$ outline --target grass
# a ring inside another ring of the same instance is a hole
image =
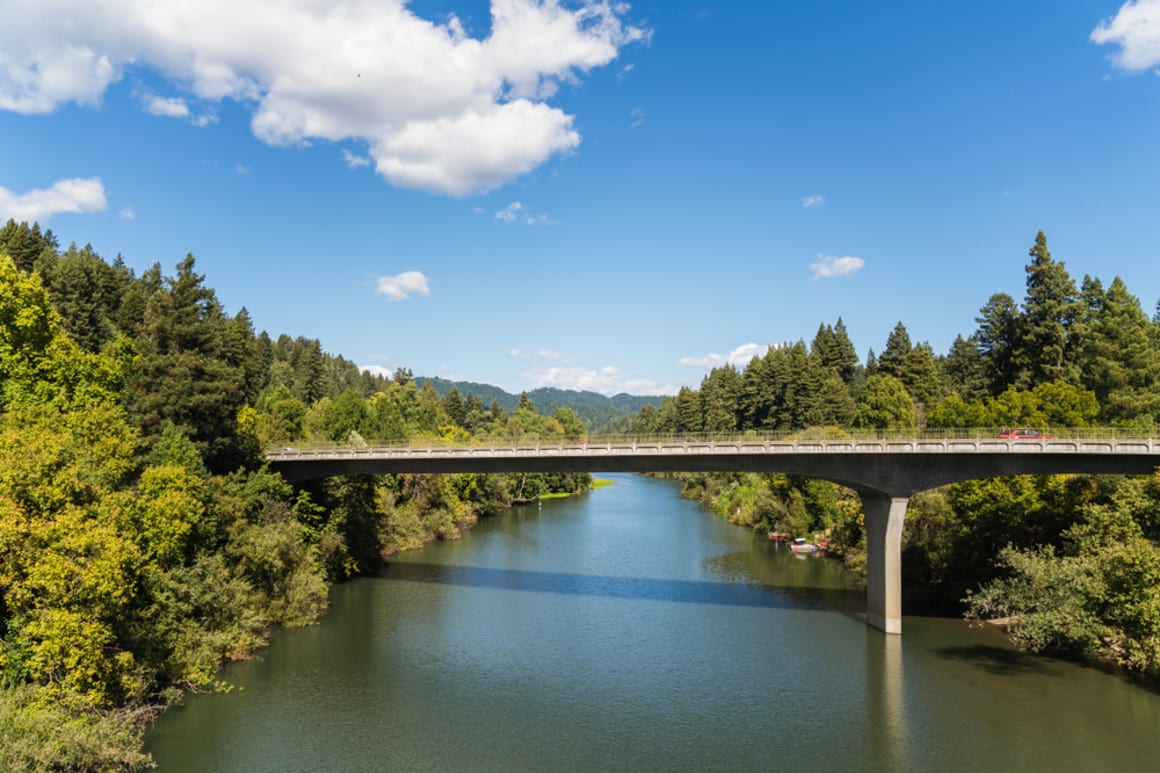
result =
[[[555,492],[551,493],[542,494],[537,498],[541,500],[557,499],[571,497],[574,495],[566,492]],[[593,479],[592,483],[589,490],[594,490],[614,485],[614,481],[607,479]]]

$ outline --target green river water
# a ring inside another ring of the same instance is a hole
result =
[[[221,676],[239,688],[230,694],[193,696],[159,720],[147,742],[162,772],[175,771],[735,771],[798,770],[977,771],[983,770],[1106,771],[1160,770],[1160,695],[1097,669],[1017,653],[996,631],[975,629],[956,619],[904,617],[902,637],[889,637],[865,626],[865,598],[833,560],[791,557],[784,548],[727,523],[680,497],[674,483],[625,475],[608,488],[483,521],[461,539],[397,556],[380,576],[336,586],[320,626],[278,633],[257,659],[228,666]]]

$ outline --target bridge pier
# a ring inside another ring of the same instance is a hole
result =
[[[867,540],[867,624],[888,634],[902,634],[901,574],[901,536],[909,497],[894,497],[879,492],[861,491]]]

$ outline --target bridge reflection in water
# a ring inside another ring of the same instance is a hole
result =
[[[832,439],[612,441],[545,445],[484,445],[326,449],[282,449],[266,454],[270,467],[294,483],[338,475],[365,475],[393,473],[732,472],[784,473],[829,480],[853,488],[862,498],[867,534],[867,618],[870,625],[888,633],[901,634],[901,534],[909,497],[921,491],[965,480],[1020,474],[1151,474],[1160,464],[1160,439],[1109,434],[1094,437],[1090,432],[1069,437],[1004,438],[949,432],[943,437]]]

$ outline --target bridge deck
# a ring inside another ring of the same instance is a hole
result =
[[[1069,473],[1152,474],[1160,465],[1160,441],[1149,437],[1076,437],[1064,438],[1007,439],[994,437],[896,438],[883,439],[614,442],[558,445],[458,446],[304,450],[285,449],[268,454],[270,466],[294,482],[337,475],[396,473],[521,472],[652,472],[733,471],[780,472],[830,480],[858,490],[864,506],[867,542],[867,620],[872,626],[891,634],[901,633],[901,534],[909,496],[920,491],[953,482],[1004,475]]]

